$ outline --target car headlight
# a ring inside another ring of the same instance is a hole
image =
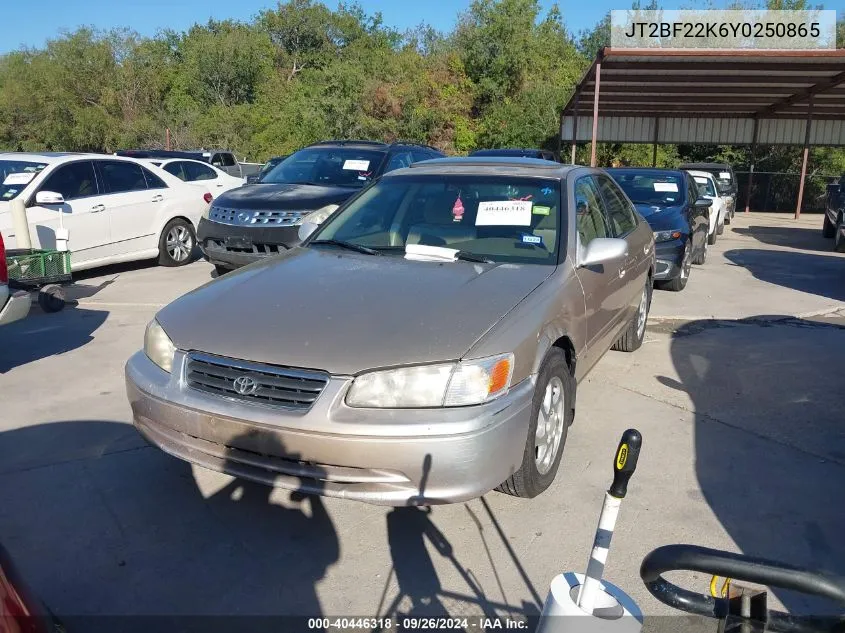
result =
[[[166,372],[170,373],[172,369],[173,359],[175,351],[175,347],[157,320],[153,319],[148,325],[145,331],[144,342],[144,351],[150,360]]]
[[[682,232],[677,230],[668,230],[666,231],[658,231],[654,232],[654,236],[655,242],[665,242],[674,240],[678,239],[682,236]]]
[[[513,370],[513,353],[463,362],[408,367],[367,373],[356,377],[346,397],[347,405],[354,407],[381,408],[421,408],[463,406],[481,404],[505,394],[509,388]]]
[[[332,213],[340,207],[336,204],[329,204],[317,210],[308,213],[301,218],[297,224],[301,224],[305,222],[309,222],[318,225],[322,224]]]

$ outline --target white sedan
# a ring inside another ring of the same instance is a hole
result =
[[[224,192],[242,186],[246,182],[244,178],[233,176],[216,167],[202,161],[176,158],[178,159],[147,159],[149,163],[154,165],[187,183],[202,187],[210,193],[215,198]]]
[[[722,234],[724,230],[726,215],[728,207],[726,198],[719,195],[717,186],[712,174],[704,171],[689,170],[697,185],[701,196],[712,201],[712,205],[709,210],[709,219],[708,244],[712,245],[716,243],[717,236]]]
[[[195,229],[212,198],[212,194],[187,184],[164,171],[135,159],[98,154],[50,153],[0,153],[0,229],[5,237],[7,249],[18,247],[11,211],[12,200],[24,200],[32,248],[56,249],[58,229],[68,231],[68,246],[74,271],[120,262],[157,258],[161,265],[179,266],[190,262],[196,244]]]

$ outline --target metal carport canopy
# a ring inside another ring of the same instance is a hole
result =
[[[651,143],[655,146],[662,143],[681,144],[768,145],[803,145],[805,150],[799,194],[799,211],[803,188],[807,151],[810,145],[845,146],[845,50],[799,50],[625,49],[603,48],[578,84],[561,114],[560,129],[561,142],[571,142],[573,163],[576,142],[591,141],[591,164],[595,165],[595,143],[601,142]]]

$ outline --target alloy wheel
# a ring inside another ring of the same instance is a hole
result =
[[[539,410],[535,438],[535,462],[537,470],[541,475],[548,473],[552,467],[559,449],[564,429],[565,417],[564,413],[565,398],[562,380],[557,376],[552,376],[546,386],[542,402]]]
[[[184,226],[178,225],[171,228],[166,237],[166,246],[168,254],[174,261],[179,262],[185,261],[190,255],[193,248],[193,240],[189,230]]]

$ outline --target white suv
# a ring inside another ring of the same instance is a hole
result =
[[[10,202],[18,197],[25,201],[33,248],[53,249],[56,245],[56,231],[61,225],[68,231],[73,271],[119,262],[156,258],[162,265],[177,266],[189,263],[196,243],[195,228],[212,197],[209,193],[185,183],[168,173],[134,159],[94,154],[53,153],[0,153],[0,229],[6,237],[6,248],[17,247],[10,210]]]

